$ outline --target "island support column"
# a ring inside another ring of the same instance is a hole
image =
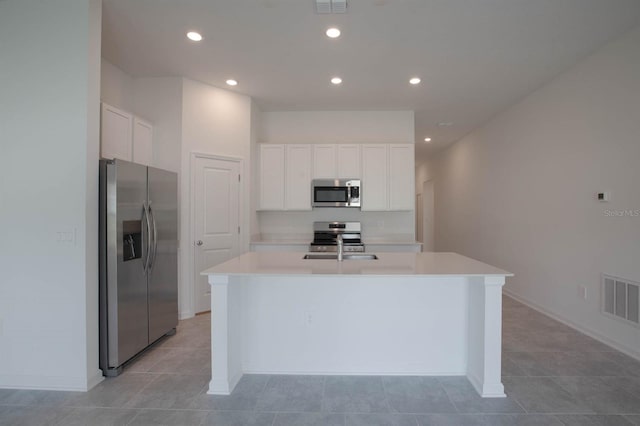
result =
[[[212,358],[212,377],[207,394],[220,395],[230,395],[242,376],[242,346],[240,326],[241,318],[239,303],[242,284],[242,278],[237,276],[217,275],[210,275],[208,279],[211,286],[211,298],[212,334],[211,348]]]
[[[502,329],[502,287],[505,282],[505,277],[491,276],[469,278],[469,312],[468,323],[469,327],[468,364],[467,378],[482,397],[505,397],[504,387],[501,381]]]

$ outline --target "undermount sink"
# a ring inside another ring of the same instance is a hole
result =
[[[377,260],[378,258],[375,254],[357,253],[348,253],[343,255],[343,260]],[[306,254],[302,259],[319,260],[337,260],[337,254],[333,253],[312,253],[310,254]]]

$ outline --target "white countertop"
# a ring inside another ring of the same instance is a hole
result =
[[[258,240],[254,240],[250,242],[250,244],[259,245],[302,245],[309,246],[310,242],[312,241],[313,237],[306,239],[278,239]]]
[[[422,245],[422,243],[418,241],[413,240],[409,241],[405,240],[381,239],[363,239],[363,243],[366,245]]]
[[[313,239],[313,237],[306,239],[278,239],[256,240],[251,241],[250,244],[259,245],[309,245]],[[374,245],[422,245],[422,243],[418,241],[397,240],[389,239],[366,239],[362,241],[366,246],[367,244]]]
[[[454,253],[438,253],[434,252],[412,253],[377,253],[378,260],[347,260],[340,262],[333,260],[315,260],[303,259],[304,253],[294,252],[249,252],[216,266],[203,271],[202,275],[318,275],[335,275],[410,276],[513,276],[511,273],[467,257]]]

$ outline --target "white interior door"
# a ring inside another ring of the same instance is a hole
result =
[[[210,287],[206,277],[199,275],[202,271],[239,255],[240,251],[240,212],[239,207],[240,185],[240,164],[236,161],[200,157],[196,157],[192,172],[194,176],[194,255],[195,313],[210,311]]]

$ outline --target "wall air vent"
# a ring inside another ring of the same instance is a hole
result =
[[[347,9],[347,1],[345,0],[331,0],[332,8],[332,13],[341,14],[346,13]]]
[[[315,0],[316,12],[316,13],[321,14],[330,14],[331,12],[331,0]]]
[[[603,274],[602,277],[602,286],[601,309],[604,314],[634,325],[640,327],[640,283]]]
[[[315,0],[315,7],[316,13],[321,14],[332,14],[330,13],[338,14],[342,14],[346,13],[347,5],[347,0]]]

